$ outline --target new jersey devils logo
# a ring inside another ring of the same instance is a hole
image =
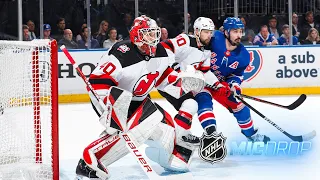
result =
[[[151,90],[154,86],[156,82],[156,78],[159,76],[159,72],[157,71],[154,73],[150,73],[143,76],[138,80],[134,87],[133,92],[134,95],[140,97],[147,95]]]

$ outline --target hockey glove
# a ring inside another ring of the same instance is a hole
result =
[[[232,82],[234,83],[229,83],[230,89],[232,91],[233,95],[229,96],[229,100],[234,101],[232,102],[238,103],[239,101],[236,97],[236,96],[240,96],[242,91],[240,84],[236,83]]]
[[[224,96],[229,97],[231,93],[231,91],[228,85],[224,83],[217,82],[213,85],[208,87],[210,87],[214,92],[213,91],[213,95],[218,96]]]

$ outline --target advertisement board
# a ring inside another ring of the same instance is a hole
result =
[[[242,85],[244,92],[249,95],[279,95],[308,94],[320,94],[320,81],[319,77],[320,73],[320,47],[315,47],[309,46],[305,47],[301,46],[293,47],[278,46],[276,47],[268,47],[264,48],[252,47],[247,48],[250,54],[250,63],[244,74],[244,81]],[[58,72],[59,78],[59,86],[60,102],[85,102],[89,100],[85,85],[82,80],[78,75],[76,71],[63,53],[59,52],[58,58],[59,58]],[[77,62],[84,74],[88,76],[94,69],[102,55],[108,51],[104,50],[92,50],[88,51],[78,50],[71,50],[71,54]],[[155,98],[161,97],[155,90],[150,95]]]

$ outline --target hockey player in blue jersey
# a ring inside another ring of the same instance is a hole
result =
[[[214,36],[211,41],[211,70],[223,85],[229,86],[234,95],[238,95],[241,94],[241,85],[243,78],[243,74],[250,61],[250,57],[248,52],[241,42],[240,40],[243,32],[244,26],[239,18],[229,17],[223,22],[224,32],[219,31],[215,31]],[[197,94],[195,98],[198,104],[198,118],[206,134],[216,133],[216,120],[213,111],[213,104],[212,99],[214,99],[228,109],[235,117],[241,129],[241,131],[249,140],[254,142],[261,141],[265,142],[270,141],[270,138],[257,132],[259,130],[254,128],[249,108],[232,95],[228,97],[216,95],[216,92],[207,87],[207,91]]]

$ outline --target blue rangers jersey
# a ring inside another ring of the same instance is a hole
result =
[[[225,81],[229,83],[236,83],[241,84],[243,77],[244,71],[250,62],[250,57],[249,53],[243,45],[243,44],[238,45],[236,49],[232,51],[228,51],[226,48],[226,39],[223,33],[219,31],[215,31],[214,36],[211,41],[211,70],[216,76],[220,82]]]

